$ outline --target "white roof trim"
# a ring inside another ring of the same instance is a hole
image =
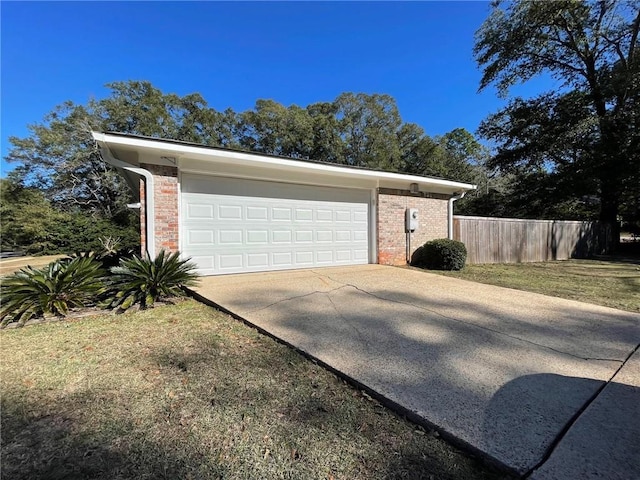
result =
[[[264,156],[257,153],[248,153],[211,147],[182,144],[168,142],[158,139],[139,138],[99,132],[92,132],[93,137],[99,144],[156,150],[165,155],[208,157],[210,159],[232,159],[239,164],[297,171],[318,172],[329,174],[336,174],[346,177],[376,180],[396,181],[449,188],[461,192],[477,189],[475,185],[447,180],[413,175],[353,168],[344,167],[337,165],[324,164],[270,156]]]

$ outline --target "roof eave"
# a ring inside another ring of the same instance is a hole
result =
[[[107,147],[112,146],[126,147],[154,152],[161,156],[187,157],[222,163],[231,161],[249,166],[256,166],[267,168],[320,173],[345,177],[364,179],[380,182],[404,183],[408,184],[415,183],[423,187],[438,187],[458,193],[476,189],[475,185],[447,180],[406,174],[362,169],[322,163],[309,162],[273,156],[264,156],[258,153],[250,153],[213,147],[192,145],[134,136],[116,135],[100,132],[92,132],[93,138],[100,144]]]

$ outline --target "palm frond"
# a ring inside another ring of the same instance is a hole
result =
[[[101,264],[91,257],[80,256],[76,257],[58,260],[40,269],[25,267],[12,275],[2,280],[0,287],[0,327],[4,327],[9,323],[16,322],[20,326],[33,317],[49,314],[63,316],[67,315],[70,309],[80,307],[92,305],[97,295],[104,291],[103,277],[105,272],[101,269]]]
[[[163,250],[154,258],[135,256],[121,260],[119,265],[111,268],[112,276],[109,281],[110,292],[105,303],[109,307],[124,311],[136,304],[143,308],[151,307],[154,303],[160,299],[184,295],[182,287],[192,286],[197,283],[198,276],[195,272],[196,266],[187,259],[181,259],[178,251],[170,254]]]

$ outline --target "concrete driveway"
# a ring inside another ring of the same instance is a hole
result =
[[[453,439],[517,473],[541,479],[562,478],[640,478],[640,352],[640,315],[536,294],[464,281],[414,270],[376,265],[209,277],[203,278],[196,293],[289,343],[367,387]]]

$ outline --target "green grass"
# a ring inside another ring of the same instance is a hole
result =
[[[640,260],[623,259],[610,261],[600,260],[573,260],[538,263],[468,265],[460,272],[451,272],[429,271],[436,273],[467,280],[523,290],[596,304],[634,312],[640,312]]]
[[[503,478],[431,434],[412,425],[304,357],[209,307],[190,301],[125,315],[98,315],[78,320],[54,322],[0,332],[3,360],[0,368],[2,395],[2,478],[122,479],[127,478],[323,479],[442,478],[448,479]]]

